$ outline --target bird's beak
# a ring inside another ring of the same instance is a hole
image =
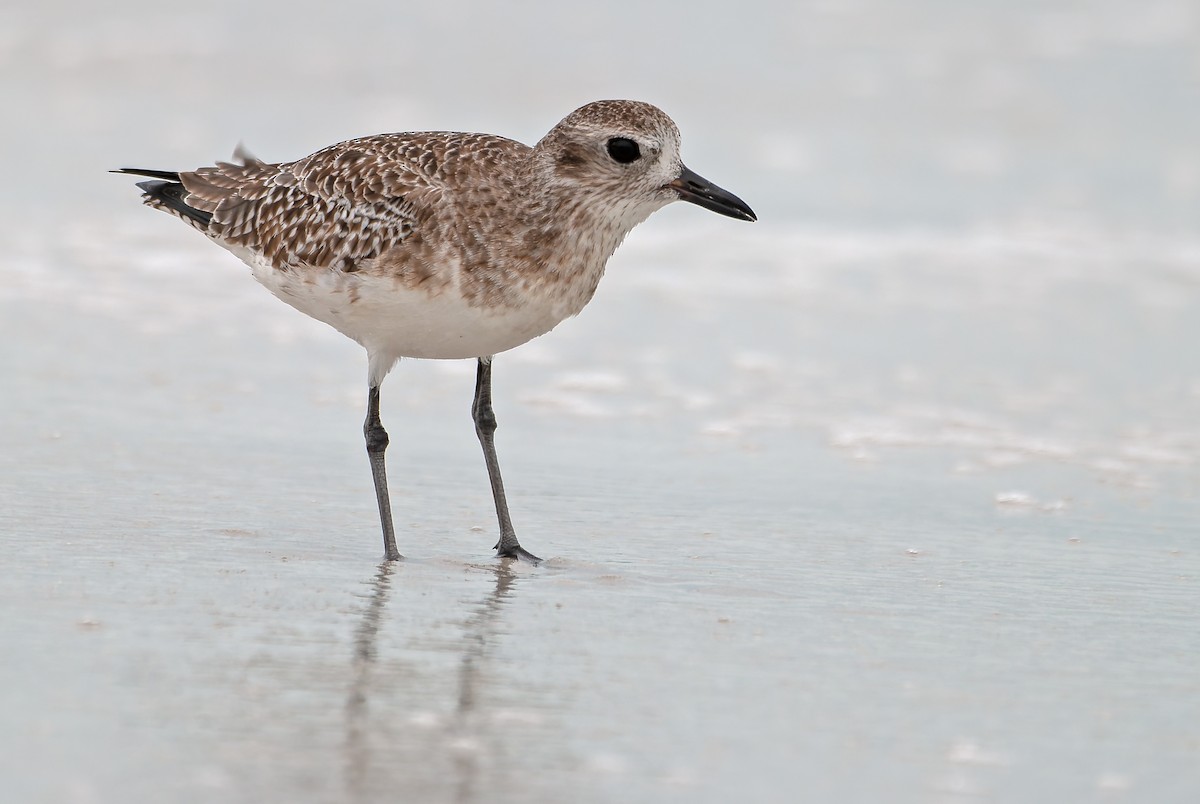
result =
[[[723,215],[747,221],[757,221],[756,215],[746,203],[736,196],[713,184],[687,168],[682,166],[680,176],[665,186],[675,191],[682,200],[690,202]]]

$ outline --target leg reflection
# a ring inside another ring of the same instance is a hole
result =
[[[372,802],[385,793],[399,800],[448,800],[463,803],[495,800],[497,787],[508,777],[505,760],[513,751],[503,725],[497,722],[498,698],[505,697],[492,654],[503,631],[503,613],[517,583],[517,559],[505,558],[472,568],[477,580],[482,572],[494,577],[485,594],[464,603],[460,634],[449,644],[441,643],[454,654],[451,662],[437,662],[438,674],[432,679],[424,664],[408,666],[408,653],[379,648],[381,635],[389,646],[397,636],[395,622],[386,618],[390,596],[409,592],[402,585],[392,589],[392,575],[404,564],[384,560],[370,583],[371,591],[355,631],[351,682],[345,706],[344,781],[347,802]],[[444,615],[437,615],[399,637],[426,650],[428,635],[445,627]],[[404,725],[414,713],[439,713],[438,728]],[[451,588],[444,586],[437,591],[449,594]]]
[[[499,618],[505,604],[510,600],[516,575],[513,571],[514,558],[503,558],[488,568],[495,572],[495,584],[491,592],[476,604],[464,625],[464,648],[460,664],[457,703],[453,728],[459,743],[465,749],[457,752],[454,763],[457,773],[455,801],[461,804],[480,800],[477,790],[480,752],[473,749],[475,743],[483,739],[488,724],[478,722],[476,717],[488,654],[498,632]]]
[[[390,591],[391,577],[398,564],[385,557],[371,583],[372,591],[361,621],[355,633],[353,667],[350,689],[346,705],[346,775],[347,787],[355,800],[363,800],[370,795],[365,786],[368,775],[370,761],[369,742],[367,738],[368,696],[372,678],[371,673],[377,654],[377,636]]]

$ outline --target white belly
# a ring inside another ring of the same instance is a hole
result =
[[[515,347],[549,331],[570,313],[548,300],[533,299],[518,307],[491,308],[469,304],[452,284],[431,293],[422,287],[411,288],[392,278],[318,268],[304,268],[296,271],[275,269],[244,249],[229,249],[250,266],[256,279],[277,297],[311,317],[328,324],[367,348],[373,365],[380,361],[389,367],[399,358],[461,359],[491,356]]]

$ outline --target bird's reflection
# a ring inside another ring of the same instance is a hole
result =
[[[476,718],[489,650],[500,627],[500,615],[512,595],[517,573],[512,569],[516,559],[500,559],[486,568],[494,574],[494,584],[488,593],[470,606],[464,623],[454,713],[448,724],[454,780],[454,800],[465,803],[478,800],[477,784],[480,766],[479,740],[485,736],[482,731],[487,725]],[[346,718],[345,766],[347,791],[353,800],[362,801],[372,799],[369,783],[372,771],[369,711],[373,689],[387,685],[374,681],[378,636],[383,623],[397,562],[382,562],[370,583],[372,591],[354,635],[354,649],[351,682],[345,710]]]
[[[476,604],[464,625],[463,653],[460,662],[458,696],[453,727],[459,739],[469,743],[473,735],[479,734],[481,725],[472,721],[477,707],[478,693],[489,649],[498,630],[499,616],[506,602],[510,600],[515,576],[512,566],[516,559],[500,559],[495,566],[495,584],[491,592]],[[476,785],[479,768],[479,751],[462,750],[455,753],[456,787],[455,801],[465,804],[476,800]]]
[[[390,591],[391,581],[397,562],[384,560],[380,565],[371,583],[372,593],[354,635],[353,671],[346,707],[346,782],[356,801],[364,799],[367,794],[366,785],[370,762],[369,742],[366,738],[368,700],[372,678],[371,672],[377,655],[377,636]]]

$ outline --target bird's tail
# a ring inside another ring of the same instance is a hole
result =
[[[174,182],[180,182],[180,175],[178,172],[136,168],[120,168],[109,172],[115,173],[142,176]]]
[[[158,180],[139,182],[135,185],[143,191],[143,198],[148,205],[165,209],[192,223],[202,230],[206,229],[212,220],[212,214],[186,204],[188,192],[182,183],[178,172],[165,171],[136,168],[123,168],[110,172],[150,177]]]

